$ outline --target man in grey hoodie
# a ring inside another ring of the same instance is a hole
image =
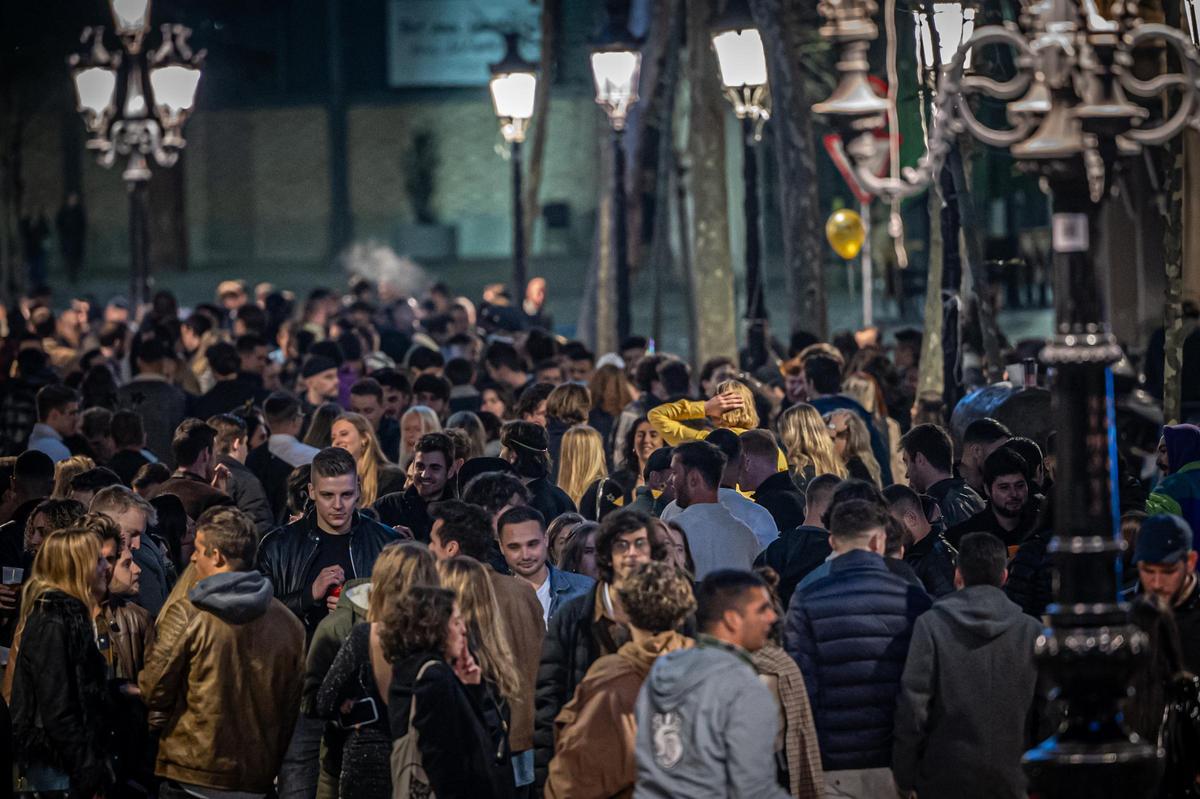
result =
[[[957,590],[939,600],[916,622],[902,679],[893,736],[893,773],[903,797],[915,792],[922,799],[974,797],[1025,799],[1026,785],[1020,761],[1026,747],[1037,682],[1033,646],[1042,626],[1006,597],[1001,588],[1006,578],[1007,548],[997,536],[981,531],[962,537],[955,579]]]
[[[749,654],[762,648],[777,617],[767,585],[754,573],[731,570],[711,571],[697,589],[697,647],[663,654],[655,662],[637,699],[637,780],[634,799],[744,797],[758,799],[782,799],[789,794],[778,782],[773,753],[779,726],[779,706],[758,677]]]
[[[233,507],[215,507],[204,512],[197,521],[195,548],[191,561],[198,581],[188,594],[168,603],[158,620],[158,640],[139,678],[139,687],[148,711],[165,717],[155,771],[164,780],[158,796],[168,799],[227,792],[259,797],[271,791],[295,723],[303,677],[305,633],[301,621],[274,597],[271,583],[253,568],[258,538],[251,518]]]

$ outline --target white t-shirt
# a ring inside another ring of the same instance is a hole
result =
[[[549,573],[541,585],[536,588],[536,595],[543,608],[543,617],[544,625],[548,625],[548,618],[550,610],[551,596]]]

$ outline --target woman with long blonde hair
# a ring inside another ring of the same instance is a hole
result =
[[[11,707],[15,759],[21,776],[32,783],[35,790],[84,796],[103,795],[110,786],[107,757],[110,753],[105,732],[105,721],[110,718],[106,663],[96,644],[95,616],[100,599],[106,591],[110,565],[101,553],[101,540],[90,529],[74,526],[48,534],[34,560],[32,574],[22,591],[22,607],[15,638],[19,643],[14,652]]]
[[[899,423],[890,416],[883,391],[875,377],[866,372],[856,372],[843,379],[843,392],[857,401],[871,415],[877,430],[882,431],[887,438],[891,473],[894,482],[908,484],[903,478],[906,472],[899,444],[901,433]]]
[[[587,425],[574,425],[563,434],[558,473],[558,485],[571,499],[577,508],[589,486],[596,481],[607,476],[606,462],[601,434]]]
[[[442,431],[442,426],[437,415],[431,408],[421,405],[416,405],[407,409],[401,417],[400,423],[401,429],[401,442],[398,465],[406,471],[415,456],[415,447],[420,438],[427,433]]]
[[[405,482],[405,472],[387,460],[382,451],[372,425],[364,416],[352,412],[343,412],[331,425],[331,446],[347,450],[355,459],[360,491],[360,506],[372,505],[380,496],[403,490]]]
[[[55,467],[55,480],[50,499],[67,499],[71,497],[71,482],[74,477],[88,470],[95,468],[96,464],[92,458],[84,455],[75,455],[57,463]]]
[[[416,586],[438,586],[439,580],[434,558],[427,548],[415,542],[401,542],[386,545],[375,562],[369,583],[347,589],[350,601],[361,604],[352,592],[365,591],[367,596],[366,624],[352,624],[351,614],[345,621],[348,633],[324,675],[312,670],[315,658],[309,657],[310,670],[305,682],[320,681],[313,707],[316,717],[335,720],[345,704],[369,699],[379,712],[379,718],[349,731],[339,759],[342,768],[339,775],[328,775],[339,782],[338,795],[362,797],[366,799],[386,799],[391,796],[390,758],[392,739],[388,715],[385,710],[392,677],[392,667],[385,655],[382,636],[382,621],[389,605]],[[327,625],[323,622],[316,636],[323,639]]]
[[[846,466],[849,477],[870,481],[877,487],[881,487],[881,473],[880,468],[871,448],[870,435],[865,422],[854,412],[847,410],[835,410],[825,416],[835,452]]]
[[[615,420],[636,396],[623,369],[613,364],[606,364],[596,369],[588,385],[592,401],[592,409],[602,412]]]
[[[454,592],[467,629],[470,651],[475,655],[484,677],[495,685],[500,696],[511,703],[520,690],[520,679],[516,664],[515,654],[510,647],[507,622],[502,615],[486,567],[470,557],[459,556],[436,563],[442,586]]]
[[[794,480],[802,490],[809,480],[822,474],[832,474],[840,478],[847,477],[846,466],[836,455],[826,422],[814,407],[806,403],[799,403],[784,411],[777,422],[779,437]]]

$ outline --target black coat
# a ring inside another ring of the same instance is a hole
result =
[[[248,404],[257,404],[264,400],[268,393],[263,389],[261,377],[247,374],[240,374],[232,380],[219,381],[207,392],[192,401],[191,414],[201,419],[205,420],[214,415],[230,412]]]
[[[262,485],[268,499],[276,522],[280,524],[284,523],[288,517],[287,496],[287,482],[293,467],[269,451],[269,443],[265,442],[248,454],[245,465],[257,476]]]
[[[315,509],[310,509],[304,517],[289,525],[276,529],[263,538],[259,551],[257,569],[271,581],[275,596],[299,617],[306,627],[306,634],[310,638],[320,620],[326,615],[325,599],[313,599],[310,585],[305,584],[309,569],[317,555],[320,547],[316,513]],[[399,539],[399,535],[393,530],[355,511],[350,533],[350,555],[354,573],[346,575],[346,580],[370,576],[376,559],[385,545]]]
[[[131,487],[133,479],[142,466],[151,462],[140,451],[132,450],[120,450],[112,456],[106,466],[118,475],[124,484]]]
[[[414,486],[406,490],[393,492],[379,497],[371,507],[378,515],[381,523],[390,527],[401,525],[411,530],[415,540],[429,543],[433,520],[428,511],[427,504]]]
[[[469,685],[462,684],[450,666],[437,655],[426,652],[411,655],[395,662],[387,709],[393,739],[407,735],[410,713],[417,732],[422,763],[434,796],[448,798],[505,799],[514,795],[513,775],[506,733],[508,718],[506,706],[497,702],[489,684]],[[433,662],[418,681],[421,666]],[[410,704],[415,698],[415,713]]]
[[[531,495],[529,506],[538,510],[543,516],[547,524],[563,513],[577,512],[576,506],[565,492],[547,478],[543,477],[532,481],[526,485]]]
[[[40,765],[53,767],[70,775],[71,797],[90,797],[104,792],[112,778],[106,758],[111,753],[104,727],[113,707],[108,691],[105,661],[97,648],[89,615],[83,602],[55,589],[42,597],[27,620],[15,666],[12,713],[17,762],[23,765]]]
[[[789,472],[783,471],[775,474],[763,481],[754,492],[753,500],[771,513],[777,528],[781,531],[788,530],[801,526],[804,522],[806,507],[806,498],[796,487]]]
[[[986,502],[961,478],[948,477],[928,487],[926,493],[936,501],[942,513],[943,521],[947,528],[963,523],[985,508]]]
[[[755,566],[769,566],[780,575],[778,595],[782,607],[787,608],[797,585],[812,571],[826,561],[831,553],[827,531],[820,527],[802,525],[783,531],[755,560]]]
[[[1040,619],[1052,598],[1052,565],[1047,554],[1047,548],[1051,535],[1049,531],[1035,530],[1022,541],[1008,565],[1008,578],[1004,586],[1005,594],[1027,614]]]
[[[938,533],[932,531],[920,541],[907,548],[904,559],[913,569],[928,593],[936,599],[955,591],[954,579],[957,559],[957,550],[952,546]]]
[[[554,753],[554,721],[562,707],[573,697],[576,688],[583,679],[592,663],[603,654],[598,638],[593,632],[593,621],[597,592],[603,584],[598,584],[585,594],[565,603],[551,619],[543,643],[542,656],[537,675],[534,744],[536,783],[543,786],[547,776],[548,765]]]
[[[1001,539],[1009,548],[1018,546],[1035,526],[1038,518],[1038,501],[1031,498],[1016,527],[1011,531],[1005,530],[999,523],[990,503],[981,511],[962,523],[949,528],[945,535],[946,540],[956,548],[960,546],[961,539],[969,532],[989,532]]]

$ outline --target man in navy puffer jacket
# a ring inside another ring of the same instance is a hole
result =
[[[803,673],[814,714],[819,739],[828,797],[875,797],[896,795],[890,768],[894,712],[915,619],[932,605],[925,591],[888,571],[883,559],[887,511],[874,502],[853,499],[836,507],[829,524],[834,555],[828,575],[794,592],[787,615],[784,645]]]

